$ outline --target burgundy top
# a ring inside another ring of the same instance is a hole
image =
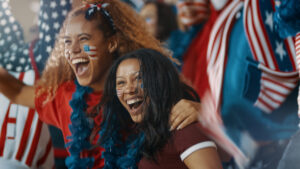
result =
[[[215,147],[215,144],[211,141],[203,134],[201,130],[197,125],[197,123],[194,123],[180,130],[176,130],[173,134],[169,141],[158,154],[157,159],[157,163],[146,159],[147,158],[142,158],[138,166],[139,169],[163,169],[170,168],[183,169],[187,169],[186,165],[184,164],[183,160],[187,157],[192,153],[200,149],[210,147]]]

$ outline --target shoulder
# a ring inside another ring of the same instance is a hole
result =
[[[180,155],[180,158],[183,160],[192,153],[198,150],[210,147],[216,147],[215,143],[208,138],[198,125],[198,123],[194,123],[180,130],[175,131],[174,135],[173,136],[174,145],[176,149]]]

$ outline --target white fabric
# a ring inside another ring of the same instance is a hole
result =
[[[181,160],[183,161],[190,155],[194,152],[198,150],[210,147],[215,147],[216,149],[216,146],[214,142],[210,141],[207,141],[203,142],[196,144],[192,146],[187,149],[182,153],[180,155]]]
[[[0,158],[0,163],[1,169],[30,169],[29,167],[21,163],[20,161],[8,159]]]

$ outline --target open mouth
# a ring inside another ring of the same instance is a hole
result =
[[[79,76],[81,76],[85,74],[85,73],[88,69],[89,59],[85,58],[73,58],[75,59],[71,59],[73,60],[71,61],[74,66],[75,66],[76,74]]]
[[[140,97],[141,98],[136,98],[127,100],[127,105],[128,105],[130,110],[129,111],[134,114],[140,113],[137,111],[140,110],[144,101],[144,99]]]

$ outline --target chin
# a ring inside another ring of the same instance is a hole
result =
[[[142,118],[140,117],[132,117],[132,121],[135,123],[140,123],[142,120]]]
[[[85,79],[81,79],[77,78],[78,83],[82,86],[89,86],[90,85],[89,81]]]

